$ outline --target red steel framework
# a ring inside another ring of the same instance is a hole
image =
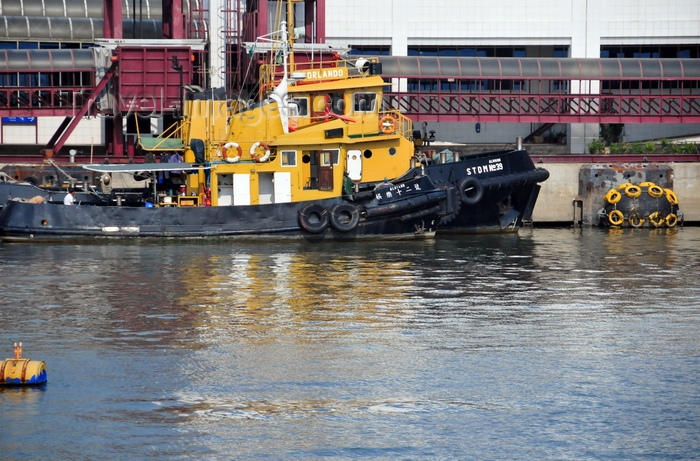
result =
[[[648,75],[622,72],[623,67],[643,69],[642,60],[631,60],[619,65],[621,72],[582,77],[573,71],[561,71],[575,60],[524,58],[477,63],[477,71],[468,70],[462,61],[436,58],[408,58],[380,57],[387,82],[385,104],[399,110],[416,121],[437,122],[570,123],[700,123],[700,72],[695,64],[689,73],[680,62],[681,71],[676,75],[660,73]],[[257,82],[258,75],[246,73],[251,58],[241,45],[269,32],[270,3],[265,0],[254,2],[227,0],[216,13],[207,10],[204,2],[194,2],[195,7],[183,12],[179,1],[163,0],[163,35],[165,39],[198,38],[208,40],[211,34],[220,34],[224,49],[195,52],[184,83],[209,86],[208,52],[224,53],[226,66],[223,70],[228,95],[236,94],[243,87]],[[0,116],[59,116],[74,117],[81,113],[96,113],[95,109],[82,107],[95,101],[89,96],[104,83],[96,80],[94,67],[87,66],[84,59],[72,67],[56,66],[51,58],[38,65],[21,68],[3,67],[0,56],[0,82],[14,82],[0,86]],[[295,4],[303,3],[305,33],[301,41],[321,43],[325,41],[325,0],[298,0]],[[121,1],[104,0],[106,38],[122,38]],[[116,155],[123,151],[120,119],[115,127],[112,143]],[[216,31],[208,30],[210,14],[220,14],[223,27]],[[603,69],[614,60],[587,60],[590,67]],[[172,68],[167,63],[162,78],[174,85]],[[543,75],[541,71],[549,63],[559,69],[559,74]],[[509,65],[511,74],[504,72]]]
[[[689,92],[673,93],[614,94],[610,93],[564,94],[558,92],[544,93],[480,91],[465,93],[439,90],[430,92],[414,91],[390,91],[385,94],[385,100],[389,106],[399,109],[410,118],[428,122],[468,122],[472,121],[514,123],[652,123],[656,124],[671,123],[700,123],[700,95]],[[582,86],[594,86],[599,82],[569,81]],[[539,80],[524,78],[525,83],[539,83]]]
[[[555,89],[551,82],[536,76],[523,75],[518,81],[520,90],[504,90],[480,89],[460,91],[463,82],[473,82],[475,77],[453,76],[441,76],[439,80],[429,76],[382,73],[388,81],[408,81],[418,89],[399,91],[387,86],[385,102],[410,117],[422,121],[445,122],[466,122],[470,121],[532,123],[700,123],[700,78],[658,79],[631,77],[621,77],[605,80],[557,79],[558,87],[583,89],[576,94]],[[21,70],[0,68],[0,78],[12,77],[30,84],[0,87],[0,113],[4,116],[46,116],[50,115],[71,116],[85,103],[96,84],[93,68],[56,69],[48,67]],[[247,61],[247,56],[233,41],[233,37],[227,37],[227,88],[236,89],[242,85],[244,77],[241,70]],[[196,55],[192,70],[195,75],[195,84],[207,78],[203,68],[204,56]],[[488,80],[490,88],[512,87],[513,79],[490,76]],[[600,92],[599,88],[607,84],[617,87],[649,86],[657,89]],[[41,84],[48,75],[51,85]],[[237,12],[231,11],[230,16],[241,17]],[[247,20],[254,20],[254,15],[248,15]],[[443,82],[450,89],[441,89]],[[238,62],[238,67],[229,63]]]

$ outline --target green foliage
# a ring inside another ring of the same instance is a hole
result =
[[[645,147],[643,143],[639,142],[635,142],[631,144],[630,149],[631,147],[631,152],[635,154],[640,154],[644,153],[645,149]]]
[[[672,151],[672,144],[670,140],[666,138],[660,138],[659,141],[661,145],[661,149],[663,153],[671,153]]]
[[[644,148],[644,153],[651,154],[655,153],[657,149],[655,142],[649,141],[645,143]]]
[[[629,144],[625,142],[621,142],[623,143],[615,143],[610,146],[610,152],[614,154],[626,154],[630,152],[631,148]]]
[[[599,139],[595,139],[588,144],[589,152],[592,154],[598,154],[602,153],[605,146],[605,144]]]
[[[697,154],[698,152],[698,148],[696,144],[694,143],[685,143],[681,145],[681,153],[686,154]]]

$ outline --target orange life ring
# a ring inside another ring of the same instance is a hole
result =
[[[235,142],[228,142],[223,146],[222,153],[222,157],[227,161],[231,163],[235,163],[239,161],[241,157],[242,152],[242,148]],[[236,150],[236,155],[232,157],[228,155],[228,150],[233,148],[237,149]]]
[[[250,153],[251,157],[255,162],[260,163],[266,162],[270,156],[270,147],[266,143],[262,142],[255,142],[250,149]],[[260,156],[257,152],[258,147],[263,147],[265,151],[264,155]]]
[[[382,133],[389,135],[389,134],[393,134],[397,130],[398,126],[398,122],[392,115],[386,115],[380,119],[379,123],[379,127]]]

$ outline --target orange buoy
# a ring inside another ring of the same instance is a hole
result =
[[[22,357],[22,343],[14,343],[14,358],[5,359],[0,366],[0,385],[33,385],[46,383],[47,379],[46,367],[44,362]]]

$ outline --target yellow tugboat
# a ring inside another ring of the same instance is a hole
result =
[[[99,203],[88,206],[66,206],[54,203],[8,202],[0,215],[0,231],[4,240],[48,240],[91,237],[277,237],[343,240],[367,238],[431,238],[440,226],[447,230],[515,230],[533,209],[540,183],[548,177],[548,171],[535,167],[524,149],[472,155],[447,164],[428,160],[414,142],[413,122],[397,110],[383,106],[383,89],[387,84],[379,74],[381,66],[373,59],[344,60],[332,53],[331,59],[294,62],[291,15],[288,22],[283,23],[279,35],[270,40],[277,48],[265,54],[273,60],[262,66],[260,74],[260,100],[254,103],[216,98],[213,90],[187,94],[182,118],[158,137],[139,136],[139,148],[149,162],[141,164],[115,165],[85,165],[86,169],[102,174],[101,185],[109,184],[115,173],[128,173],[148,181],[147,186],[128,193],[112,194]],[[119,46],[112,60],[119,65]]]

